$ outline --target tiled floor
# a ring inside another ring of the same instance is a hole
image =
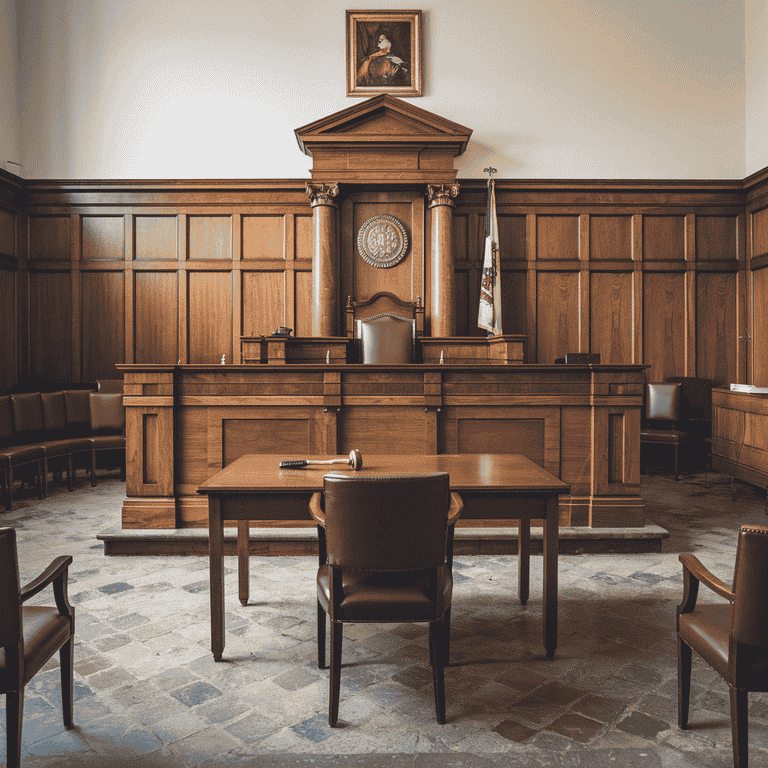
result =
[[[540,634],[541,558],[532,559],[531,600],[525,609],[516,602],[516,557],[464,556],[456,558],[451,665],[446,674],[448,723],[435,723],[425,626],[350,625],[345,632],[340,729],[327,727],[328,672],[316,668],[314,578],[316,562],[313,557],[251,558],[251,601],[243,608],[236,598],[235,558],[226,559],[227,637],[224,662],[214,663],[209,650],[208,562],[206,557],[105,557],[94,534],[118,523],[124,488],[116,477],[102,480],[94,490],[81,478],[74,494],[58,488],[43,502],[23,493],[10,513],[0,513],[0,524],[18,528],[22,581],[35,577],[57,554],[73,554],[69,592],[77,611],[75,730],[62,729],[58,668],[52,663],[26,689],[23,766],[169,766],[424,766],[505,766],[713,768],[732,765],[727,689],[703,663],[695,659],[690,731],[676,727],[676,660],[674,617],[682,586],[678,552],[694,551],[715,574],[731,582],[737,527],[744,522],[766,524],[763,492],[740,483],[733,502],[728,478],[717,474],[708,490],[699,474],[675,482],[661,475],[642,478],[648,518],[671,531],[661,554],[561,556],[560,561],[560,641],[554,662],[545,659]],[[753,767],[768,765],[768,694],[750,696],[750,759]]]

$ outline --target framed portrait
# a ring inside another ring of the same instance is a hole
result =
[[[422,96],[422,10],[373,11],[369,10],[354,11],[348,10],[346,14],[347,58],[347,96],[368,96],[386,93],[397,96],[409,97]]]

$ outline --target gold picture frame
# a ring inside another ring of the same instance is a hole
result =
[[[373,11],[369,10],[347,10],[346,16],[347,60],[347,96],[371,96],[385,93],[396,96],[413,97],[422,96],[422,10]]]

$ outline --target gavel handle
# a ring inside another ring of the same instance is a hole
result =
[[[349,460],[325,460],[321,461],[299,460],[292,460],[290,461],[281,461],[279,464],[279,468],[302,468],[312,464],[349,464]]]

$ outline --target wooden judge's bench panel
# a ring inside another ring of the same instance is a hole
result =
[[[195,489],[215,472],[244,454],[345,455],[355,448],[365,454],[402,454],[404,471],[408,471],[408,454],[523,453],[573,487],[571,495],[560,498],[561,526],[636,527],[644,525],[644,505],[640,493],[639,436],[643,388],[643,366],[483,365],[418,364],[399,366],[339,365],[331,363],[295,365],[118,365],[124,377],[128,455],[126,495],[123,510],[123,528],[181,528],[207,526],[207,503]],[[284,510],[284,519],[261,524],[302,526],[311,524],[304,506]],[[463,523],[477,526],[482,521],[470,520]]]

